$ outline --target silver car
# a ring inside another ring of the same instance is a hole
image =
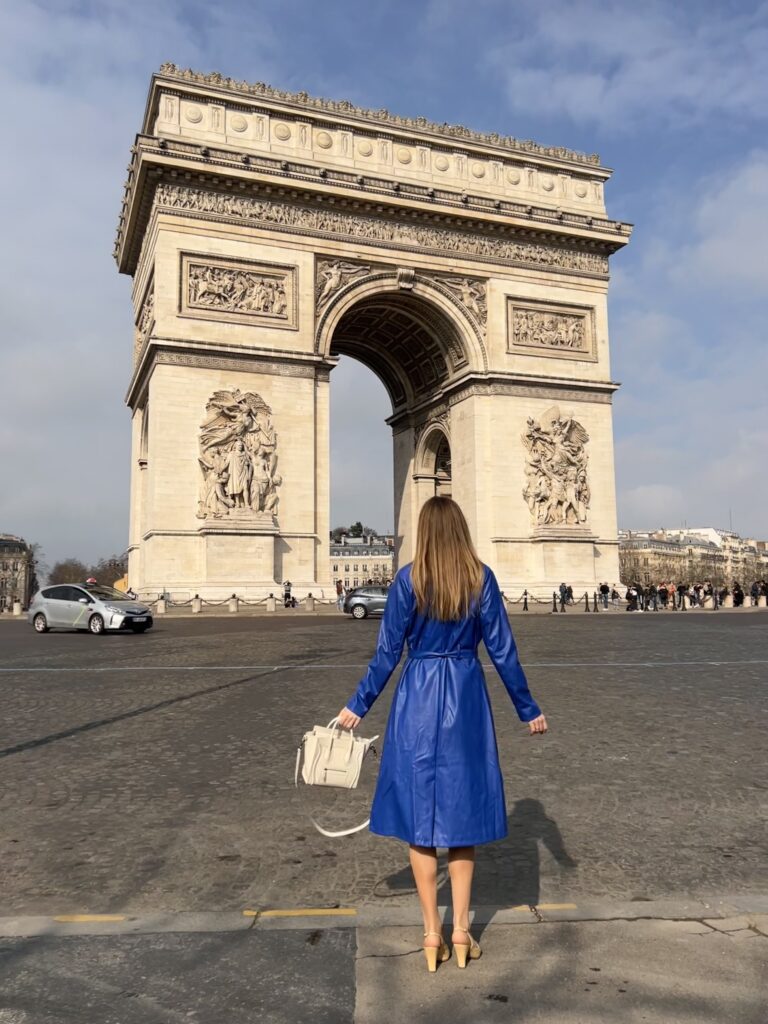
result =
[[[34,595],[27,614],[28,621],[38,633],[44,633],[53,628],[87,630],[96,635],[108,630],[127,630],[140,633],[152,627],[153,619],[149,608],[112,587],[95,584],[62,584],[43,588]]]
[[[349,592],[344,602],[343,611],[357,619],[362,619],[371,614],[383,614],[387,599],[388,588],[379,586],[366,586],[357,588]]]

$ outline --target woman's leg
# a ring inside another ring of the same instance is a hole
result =
[[[424,944],[428,946],[440,946],[440,938],[437,936],[442,934],[442,923],[438,915],[437,898],[437,854],[435,848],[423,847],[410,845],[410,861],[417,889],[424,921],[424,932],[436,932],[439,935],[429,935],[424,940]]]
[[[459,942],[467,942],[466,935],[462,929],[469,927],[469,911],[471,899],[471,890],[475,858],[475,849],[473,845],[466,847],[456,847],[449,849],[448,860],[452,895],[454,932],[452,941]]]

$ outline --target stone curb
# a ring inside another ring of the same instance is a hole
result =
[[[219,912],[190,912],[147,914],[73,914],[0,917],[0,938],[13,938],[176,933],[209,933],[272,929],[420,927],[422,923],[418,907],[393,907],[365,904],[357,908],[314,908],[272,909]],[[492,927],[570,923],[655,920],[714,922],[768,915],[768,894],[696,900],[672,900],[633,902],[594,901],[577,904],[555,903],[513,907],[481,906],[473,909],[473,923]],[[449,907],[440,907],[442,920],[450,920]]]

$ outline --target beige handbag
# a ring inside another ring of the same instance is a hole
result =
[[[338,718],[333,718],[327,727],[316,726],[304,735],[297,751],[294,782],[297,787],[302,751],[304,755],[301,773],[303,781],[308,785],[330,786],[351,789],[358,785],[364,757],[378,736],[367,739],[355,736],[353,729],[348,731],[338,726]],[[321,834],[330,837],[341,837],[361,831],[369,824],[370,819],[353,828],[341,831],[327,831],[309,814],[311,821]]]

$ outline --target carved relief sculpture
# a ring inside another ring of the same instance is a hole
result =
[[[282,268],[269,264],[254,264],[246,261],[218,260],[207,258],[204,263],[186,252],[182,257],[182,293],[181,314],[200,316],[207,319],[219,319],[242,322],[246,320],[285,327],[295,327],[295,297],[294,268]]]
[[[338,290],[354,278],[370,272],[370,266],[340,261],[330,261],[322,260],[317,262],[316,287],[316,308],[319,313],[322,308]]]
[[[134,346],[134,356],[135,360],[138,358],[145,341],[149,335],[154,321],[154,286],[152,283],[148,290],[142,306],[136,326]]]
[[[319,209],[302,205],[221,193],[161,182],[156,188],[155,203],[160,208],[187,210],[268,225],[274,230],[288,230],[298,226],[321,235],[349,237],[396,243],[400,246],[467,253],[480,258],[523,265],[542,266],[605,277],[608,271],[607,256],[582,249],[502,238],[495,235],[410,223],[373,216],[357,215],[335,210]]]
[[[523,352],[530,355],[547,355],[562,358],[574,358],[594,361],[596,357],[594,318],[593,310],[587,307],[574,307],[550,303],[530,304],[508,299],[508,351],[513,352]]]
[[[584,524],[591,498],[587,474],[588,455],[585,446],[590,438],[583,426],[569,413],[561,414],[559,406],[553,406],[537,421],[529,416],[522,440],[528,452],[525,469],[526,483],[523,493],[535,526],[563,526]]]
[[[486,326],[487,316],[486,285],[484,281],[474,280],[470,278],[457,278],[441,277],[436,279],[454,293],[468,311],[482,326]]]
[[[214,392],[206,407],[207,416],[200,429],[198,460],[202,476],[197,515],[199,519],[220,519],[236,516],[240,519],[263,519],[265,513],[271,517],[276,516],[279,502],[277,490],[283,481],[277,471],[277,436],[271,421],[271,410],[257,393],[234,390]]]

